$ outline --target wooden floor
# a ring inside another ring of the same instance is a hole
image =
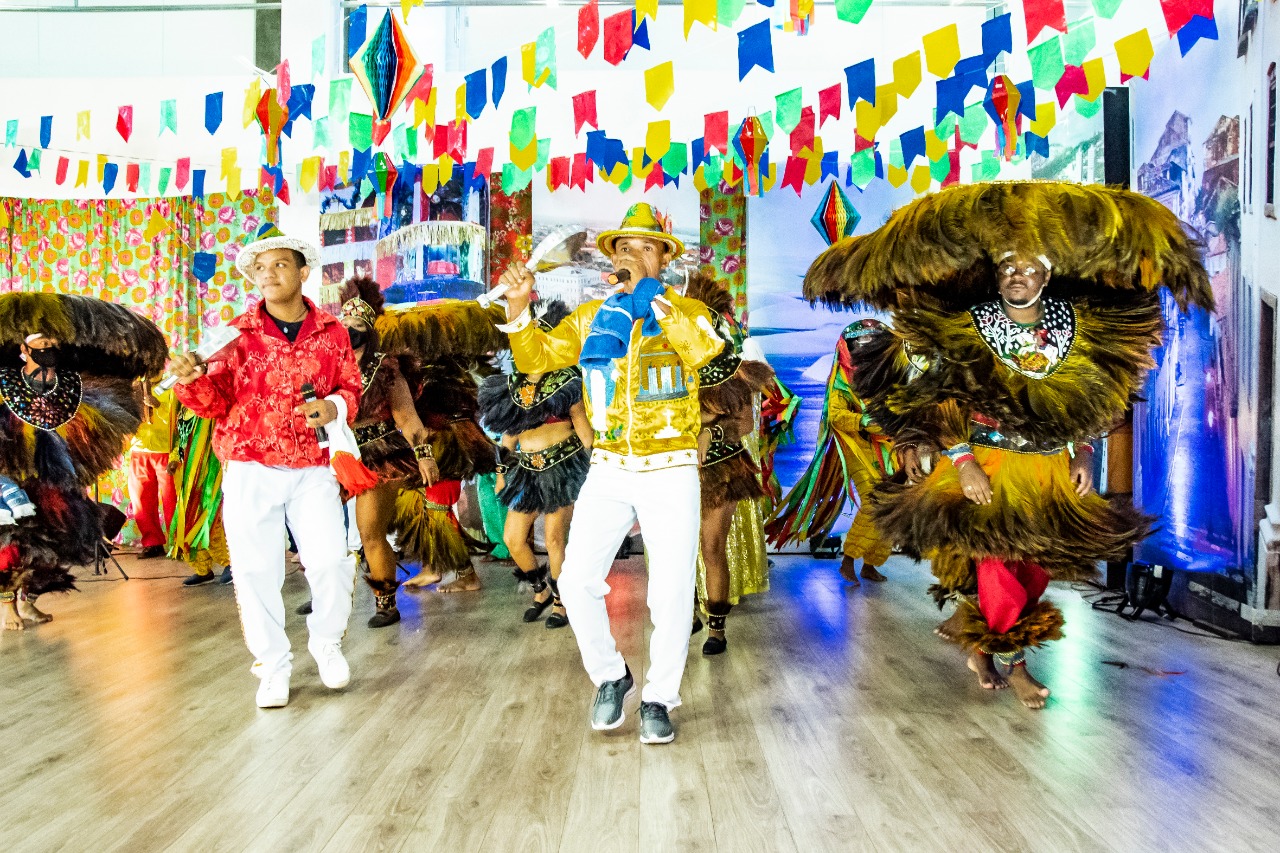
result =
[[[1031,661],[1055,692],[1045,712],[1027,712],[1009,694],[980,691],[957,652],[930,635],[938,616],[926,597],[927,571],[898,557],[889,563],[887,585],[847,591],[830,563],[789,557],[778,560],[771,591],[733,612],[728,655],[708,660],[691,650],[673,745],[640,746],[633,707],[616,733],[593,733],[585,723],[592,689],[581,669],[571,633],[519,622],[523,603],[505,569],[481,567],[486,589],[477,595],[402,595],[405,620],[394,628],[370,631],[371,595],[361,588],[345,648],[354,673],[350,687],[336,694],[319,685],[301,617],[291,617],[296,654],[292,701],[285,710],[259,711],[230,587],[181,588],[176,579],[140,577],[179,573],[177,564],[124,562],[134,581],[85,582],[80,593],[41,603],[57,617],[50,625],[0,636],[1,825],[4,849],[16,851],[216,851],[355,850],[454,851],[1280,850],[1280,682],[1276,649],[1203,639],[1093,611],[1070,589],[1051,592],[1068,614],[1068,637]],[[615,570],[610,606],[620,647],[638,672],[645,660],[644,575],[636,559]],[[290,609],[307,597],[302,576],[292,575],[284,590]]]

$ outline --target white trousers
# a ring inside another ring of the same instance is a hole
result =
[[[642,696],[643,701],[658,702],[670,709],[680,705],[679,690],[687,656],[693,612],[700,520],[700,486],[697,467],[685,466],[646,472],[628,472],[602,464],[593,464],[576,502],[559,587],[589,677],[597,685],[624,677],[626,666],[612,636],[604,596],[611,590],[606,580],[621,542],[638,519],[643,533],[649,561],[647,602],[653,627],[650,643],[650,663]]]
[[[285,572],[285,523],[292,531],[312,594],[313,610],[307,621],[311,642],[317,645],[341,640],[346,631],[354,592],[355,558],[348,550],[343,510],[336,478],[328,466],[296,469],[267,467],[257,463],[232,461],[226,465],[223,480],[223,521],[233,569],[233,581],[246,645],[255,658],[252,670],[260,679],[280,669],[291,670],[290,643],[285,631],[285,610],[281,593]]]

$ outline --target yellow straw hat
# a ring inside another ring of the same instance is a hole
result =
[[[600,233],[597,238],[597,248],[606,256],[612,256],[616,240],[623,237],[639,237],[657,240],[665,244],[675,258],[683,253],[685,248],[683,243],[671,234],[671,219],[662,215],[651,204],[642,202],[633,205],[628,209],[619,228]]]

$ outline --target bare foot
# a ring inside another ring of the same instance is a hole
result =
[[[1050,694],[1050,690],[1031,676],[1024,663],[1012,667],[1008,681],[1019,701],[1028,708],[1037,710],[1045,708],[1047,698]]]
[[[431,567],[423,566],[421,570],[416,574],[403,582],[403,586],[409,588],[421,588],[439,583],[442,579],[442,575]]]
[[[860,582],[858,578],[856,566],[856,559],[845,555],[839,567],[839,572],[842,578],[854,587],[860,586]]]
[[[992,656],[978,652],[972,652],[967,659],[967,667],[978,675],[979,685],[985,689],[1002,689],[1009,686],[1009,682],[995,668]]]
[[[31,600],[20,597],[16,603],[18,613],[23,619],[32,621],[38,624],[42,624],[52,621],[53,616],[38,610]]]
[[[878,571],[878,567],[871,565],[864,564],[861,573],[861,578],[869,581],[878,583],[888,581],[887,577]]]
[[[446,584],[443,584],[438,587],[439,592],[447,593],[477,591],[481,588],[479,578],[474,569],[466,569],[458,573],[454,580]]]
[[[25,622],[18,612],[15,602],[9,602],[0,613],[0,618],[3,622],[3,630],[10,631],[18,631],[25,630],[26,626]]]
[[[948,641],[954,641],[964,621],[958,608],[950,617],[938,625],[934,630],[934,634]]]

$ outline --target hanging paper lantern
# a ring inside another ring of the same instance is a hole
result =
[[[859,222],[861,217],[834,179],[829,185],[812,217],[811,222],[821,235],[828,246],[851,234]]]
[[[397,180],[398,172],[390,157],[383,152],[379,151],[374,156],[369,173],[375,188],[383,201],[383,217],[391,216],[393,199],[391,191]]]
[[[256,119],[266,139],[266,157],[268,167],[276,167],[280,161],[280,135],[289,118],[288,108],[279,104],[275,89],[268,89],[262,94],[255,112]]]
[[[1007,75],[997,75],[993,80],[984,101],[984,107],[996,124],[997,149],[1007,162],[1013,159],[1021,133],[1021,115],[1018,109],[1021,98],[1020,90]]]
[[[739,156],[746,181],[748,194],[763,195],[760,167],[768,142],[763,126],[759,118],[755,116],[748,116],[742,123],[733,141],[734,148]]]
[[[372,142],[380,145],[386,138],[390,130],[390,117],[404,100],[423,71],[398,22],[388,11],[374,33],[359,52],[351,58],[349,64],[356,78],[364,89],[373,107]]]

